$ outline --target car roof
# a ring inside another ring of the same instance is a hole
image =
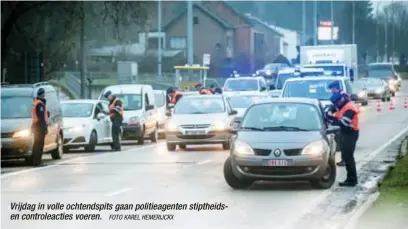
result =
[[[227,81],[230,80],[235,80],[246,79],[244,80],[251,79],[258,80],[264,77],[252,76],[240,76],[238,77],[232,78],[228,78]]]
[[[225,96],[221,95],[201,95],[197,94],[199,95],[190,95],[186,97],[184,97],[182,98],[195,99],[208,98],[212,99],[217,98],[221,99]]]
[[[280,97],[278,98],[270,98],[259,101],[255,104],[259,104],[278,103],[299,103],[308,104],[316,106],[319,106],[319,100],[313,98],[299,97]]]
[[[95,104],[99,102],[104,102],[106,103],[107,101],[96,100],[86,99],[80,99],[76,100],[65,100],[60,102],[61,104],[65,103],[63,104],[69,104],[82,103],[86,103]]]
[[[322,66],[344,66],[347,64],[343,63],[313,63],[311,64],[306,64],[303,66],[317,66],[315,65]]]
[[[385,63],[370,63],[369,66],[381,65],[388,66],[386,65],[390,66],[393,66],[393,64],[389,62]]]
[[[166,91],[164,90],[154,90],[154,93],[166,93]]]
[[[253,93],[255,94],[232,94],[227,96],[225,96],[230,98],[233,97],[268,97],[270,96],[266,94],[262,94],[256,93],[258,94]]]
[[[293,68],[286,68],[279,70],[278,74],[282,74],[293,73],[295,72],[295,69]]]
[[[139,95],[142,91],[142,88],[147,87],[153,88],[150,86],[152,85],[142,84],[121,84],[119,85],[115,85],[107,86],[103,91],[103,92],[110,91],[114,94],[123,94],[132,93],[130,94],[139,93]]]
[[[35,84],[10,84],[2,85],[1,88],[1,95],[4,96],[24,96],[35,97],[35,93],[39,88],[43,88],[45,91],[45,93],[50,92],[56,92],[55,88],[51,85],[46,83],[39,83]]]
[[[333,81],[338,80],[342,81],[347,80],[349,79],[346,77],[340,77],[332,76],[334,77],[326,76],[311,76],[313,77],[309,77],[291,78],[289,79],[285,82],[298,81],[306,81],[323,80],[331,80]]]

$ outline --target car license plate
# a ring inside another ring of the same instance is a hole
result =
[[[268,166],[287,166],[289,165],[289,161],[287,160],[269,160],[268,162]]]
[[[186,135],[200,135],[205,134],[205,131],[186,131]]]

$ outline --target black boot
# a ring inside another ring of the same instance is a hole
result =
[[[357,185],[357,181],[352,181],[346,180],[343,182],[339,182],[339,186],[346,187],[355,187]]]
[[[343,160],[337,163],[335,164],[340,167],[341,167],[345,166],[345,162]]]

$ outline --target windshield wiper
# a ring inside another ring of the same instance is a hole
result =
[[[311,130],[303,129],[298,127],[284,126],[275,126],[273,127],[265,127],[262,129],[267,130],[273,130],[280,131],[278,130],[287,131],[309,131]]]
[[[239,129],[243,130],[247,130],[260,131],[264,131],[266,130],[262,128],[252,127],[242,127]]]
[[[207,112],[200,112],[199,111],[190,113],[191,114],[207,114]]]

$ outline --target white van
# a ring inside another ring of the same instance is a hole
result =
[[[106,91],[111,91],[113,95],[120,99],[123,103],[124,109],[123,132],[121,137],[125,140],[137,140],[139,144],[143,144],[146,137],[155,143],[158,139],[158,132],[159,126],[157,114],[157,109],[155,103],[155,96],[151,85],[135,84],[125,84],[123,85],[117,85],[109,86],[103,89],[99,97],[100,100],[106,100],[103,95]]]

